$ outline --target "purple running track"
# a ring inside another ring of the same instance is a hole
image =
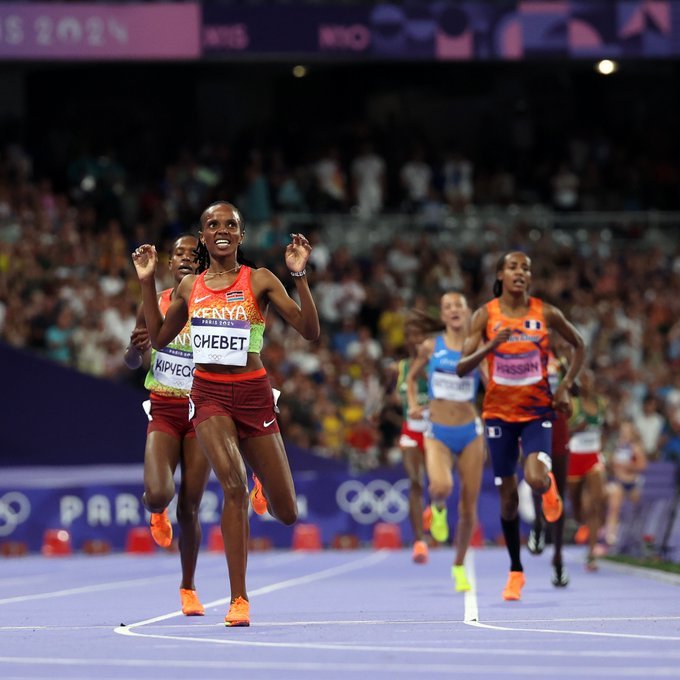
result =
[[[0,560],[0,676],[3,680],[60,678],[97,680],[247,677],[251,680],[296,678],[401,677],[465,677],[629,678],[680,677],[680,581],[603,564],[596,574],[583,571],[583,549],[571,548],[565,553],[572,583],[565,589],[552,587],[549,550],[540,558],[523,553],[527,582],[520,602],[504,602],[500,597],[507,575],[508,559],[504,549],[486,548],[471,553],[468,570],[476,587],[468,594],[455,593],[450,578],[451,550],[432,550],[427,565],[412,564],[409,551],[283,552],[253,553],[248,560],[252,627],[228,629],[222,624],[228,605],[224,556],[206,552],[199,556],[196,586],[207,611],[204,617],[183,617],[178,609],[179,564],[177,554],[131,555],[8,558]]]

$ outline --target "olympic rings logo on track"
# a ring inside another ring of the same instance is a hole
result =
[[[27,497],[23,493],[10,491],[0,497],[0,536],[7,536],[11,535],[18,525],[26,520],[30,516],[31,504]]]
[[[377,479],[364,484],[357,480],[347,480],[340,485],[336,492],[336,499],[339,507],[345,512],[351,515],[354,520],[361,524],[371,524],[379,520],[394,523],[402,522],[408,515],[409,508],[408,499],[408,491],[410,484],[408,479],[399,480],[393,486],[389,481]]]

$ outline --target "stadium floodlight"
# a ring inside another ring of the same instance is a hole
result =
[[[595,70],[602,75],[610,75],[614,73],[618,70],[619,66],[618,62],[608,59],[603,59],[595,64]]]

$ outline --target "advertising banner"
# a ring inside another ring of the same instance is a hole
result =
[[[97,472],[91,480],[75,474],[72,482],[43,483],[35,476],[35,483],[0,483],[0,546],[5,542],[24,542],[31,551],[40,551],[46,529],[66,529],[70,532],[73,551],[80,550],[86,541],[99,540],[108,542],[112,550],[123,550],[130,528],[148,525],[149,517],[140,500],[143,491],[141,467],[133,466],[125,476],[107,472],[108,482]],[[337,535],[353,534],[363,543],[371,543],[375,525],[381,521],[399,525],[405,546],[413,539],[408,517],[408,482],[401,469],[388,469],[383,471],[358,475],[335,471],[309,471],[293,473],[298,500],[299,522],[315,524],[319,527],[323,544],[328,547]],[[294,528],[283,525],[268,515],[260,516],[251,513],[251,538],[266,537],[278,548],[291,548]],[[494,537],[499,531],[499,513],[498,496],[490,470],[486,474],[478,511],[486,537]],[[222,493],[216,481],[211,479],[199,512],[205,543],[212,528],[219,526],[222,503]],[[449,522],[453,532],[456,520],[457,494],[453,494],[449,504]],[[175,523],[175,500],[168,513]]]
[[[508,60],[558,58],[668,57],[680,53],[680,3],[667,0],[504,0],[471,0],[459,2],[437,1],[343,7],[299,5],[263,6],[217,5],[205,3],[201,44],[206,56],[272,56],[416,60]]]
[[[136,60],[157,59],[197,59],[200,55],[200,6],[192,3],[115,4],[59,3],[41,4],[0,2],[0,59],[69,59],[97,60],[132,59]]]

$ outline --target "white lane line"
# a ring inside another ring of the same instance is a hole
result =
[[[321,672],[322,676],[334,671],[351,672],[372,672],[378,674],[418,674],[436,673],[451,677],[452,669],[450,663],[386,663],[348,662],[344,663],[322,662],[286,662],[211,660],[115,659],[101,658],[96,660],[97,666],[102,667],[169,669],[184,668],[191,670],[201,669],[299,671]],[[481,676],[501,673],[507,676],[532,676],[543,677],[555,674],[563,678],[564,666],[540,666],[514,665],[501,668],[497,665],[475,663],[462,665],[456,664],[455,673],[465,676]],[[627,665],[601,668],[570,666],[569,673],[576,677],[583,673],[590,677],[637,677],[641,678],[656,677],[678,677],[677,666],[654,667],[646,665],[634,668]],[[94,660],[79,658],[48,658],[0,657],[0,663],[12,663],[17,664],[91,667]]]
[[[169,574],[164,576],[157,576],[135,579],[105,583],[91,585],[42,593],[37,593],[0,599],[0,605],[54,598],[74,595],[86,593],[98,592],[125,587],[143,585],[151,583],[158,583],[159,580],[171,578],[177,579],[177,574]]]
[[[462,626],[466,623],[458,619],[442,619],[430,620],[408,619],[368,620],[337,620],[267,621],[259,621],[257,627],[346,626],[399,626],[403,625],[445,627],[449,630],[451,626]],[[582,617],[576,618],[532,619],[530,623],[583,623],[588,622],[603,623],[620,622],[679,621],[680,617]],[[111,629],[110,625],[96,625],[68,626],[53,624],[55,625],[42,625],[0,626],[0,631],[13,631],[34,630],[47,631],[84,630]],[[198,623],[199,619],[194,619],[191,623],[163,624],[162,631],[175,629],[186,630],[188,625],[193,629],[199,628],[206,629],[223,627],[223,623]],[[514,623],[529,623],[528,619],[514,619],[516,620],[487,621],[486,624],[501,623],[505,624]],[[512,633],[523,629],[511,628]],[[680,659],[680,651],[676,654]],[[147,627],[153,625],[149,623]],[[624,652],[615,652],[619,654]]]
[[[530,623],[534,624],[540,622],[552,623],[565,622],[585,622],[640,621],[678,620],[680,617],[606,617],[550,619],[525,621],[521,620],[480,623],[478,614],[475,582],[474,561],[469,550],[466,556],[466,564],[471,576],[472,589],[466,593],[464,623],[469,626],[493,630],[518,633],[531,632],[549,634],[579,635],[586,636],[664,641],[680,641],[680,636],[667,636],[625,633],[617,633],[590,631],[566,630],[559,630],[544,628],[517,628],[509,627],[507,623]]]
[[[680,616],[642,616],[638,617],[632,616],[625,616],[621,617],[570,617],[542,619],[538,618],[524,619],[514,619],[492,620],[486,622],[492,624],[499,623],[499,624],[522,623],[542,623],[579,622],[598,622],[605,623],[617,621],[628,621],[632,622],[645,621],[676,621],[680,620]]]
[[[680,583],[680,574],[661,571],[656,569],[616,562],[604,559],[598,563],[605,569],[624,574],[632,575],[678,586]]]
[[[378,551],[369,555],[347,563],[302,576],[282,581],[253,590],[249,593],[249,597],[267,594],[276,591],[334,577],[335,576],[367,567],[384,560],[388,555],[390,551]],[[123,627],[121,626],[114,628],[114,632],[123,635],[145,635],[136,633],[133,629],[146,625],[176,617],[182,615],[181,609],[173,612],[130,624]],[[226,597],[204,604],[205,608],[222,605],[230,602],[230,597]]]
[[[667,636],[625,633],[614,633],[590,631],[566,630],[561,630],[538,628],[514,628],[506,626],[486,624],[471,621],[468,625],[475,627],[501,631],[510,631],[518,633],[522,633],[531,632],[549,634],[603,637],[611,638],[638,639],[662,641],[680,641],[680,636]]]
[[[467,575],[472,587],[469,591],[465,592],[464,605],[464,623],[468,624],[479,620],[478,603],[477,597],[474,553],[473,549],[469,549],[466,554],[465,562]]]
[[[177,579],[177,575],[174,571],[170,573],[120,581],[108,582],[93,585],[47,592],[16,596],[7,598],[0,598],[0,605],[10,604],[83,594],[87,593],[98,592],[152,583],[157,583],[162,580],[171,579]],[[278,556],[273,556],[265,561],[270,566],[275,566],[279,564],[301,559],[303,555],[298,553],[292,556],[288,553]],[[207,570],[217,569],[218,565],[206,565]],[[221,560],[218,568],[224,569]],[[204,568],[201,573],[206,573]]]

